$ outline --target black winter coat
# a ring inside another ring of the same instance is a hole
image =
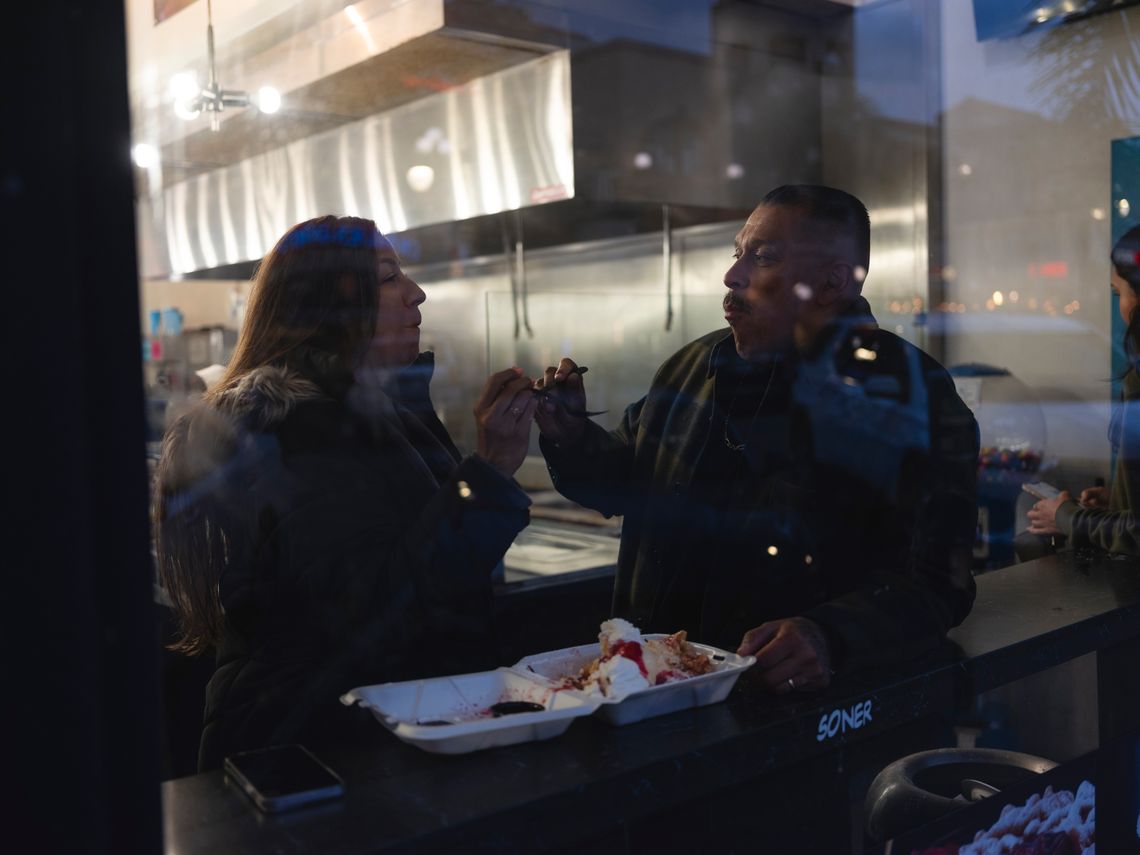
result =
[[[735,374],[746,370],[726,329],[687,344],[659,369],[646,396],[628,408],[619,427],[610,433],[591,423],[579,444],[563,449],[544,439],[541,444],[556,488],[571,499],[609,515],[625,515],[612,611],[651,632],[688,631],[691,639],[735,650],[745,632],[765,621],[801,615],[819,622],[829,639],[835,667],[851,669],[909,658],[930,649],[969,612],[975,589],[970,567],[976,520],[977,425],[943,368],[925,353],[876,326],[868,315],[850,317],[821,339],[812,355],[776,362],[767,401],[745,407],[743,450],[726,449],[725,415],[734,405]]]
[[[428,389],[433,363],[425,353],[413,368],[362,405],[353,395],[333,396],[289,369],[267,367],[256,370],[214,405],[191,415],[185,441],[175,453],[216,457],[218,413],[238,438],[234,452],[188,492],[185,501],[203,503],[204,516],[226,535],[226,558],[219,591],[225,614],[225,632],[207,694],[198,766],[210,770],[235,751],[294,741],[316,746],[344,737],[362,714],[342,707],[338,696],[357,686],[495,666],[491,628],[491,573],[516,535],[529,522],[529,499],[519,486],[476,457],[462,459],[430,405]]]

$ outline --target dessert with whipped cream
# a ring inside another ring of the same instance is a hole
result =
[[[567,687],[611,697],[620,697],[642,689],[707,673],[716,667],[709,656],[687,642],[685,630],[660,638],[645,638],[636,627],[621,618],[604,621],[599,636],[601,655],[587,664],[577,675],[567,678]]]
[[[911,855],[1095,855],[1095,786],[1088,780],[1081,782],[1076,792],[1046,788],[1044,792],[1032,795],[1023,805],[1005,804],[997,821],[988,829],[977,832],[971,842],[960,846],[952,844],[916,851]]]

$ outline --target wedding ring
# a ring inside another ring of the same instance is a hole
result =
[[[510,407],[509,412],[517,416],[521,415],[524,412],[522,408],[516,407]]]
[[[790,690],[795,690],[796,686],[793,678],[787,678],[786,682]]]

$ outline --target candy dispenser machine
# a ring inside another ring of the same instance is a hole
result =
[[[980,432],[980,450],[978,462],[978,533],[974,551],[975,569],[994,569],[1015,563],[1013,544],[1017,519],[1016,508],[1023,484],[1040,479],[1045,458],[1046,432],[1044,416],[1037,397],[1028,387],[1003,368],[979,364],[953,366],[950,371],[960,396],[974,413]]]

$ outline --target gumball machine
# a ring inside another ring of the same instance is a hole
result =
[[[994,569],[1015,563],[1013,540],[1017,523],[1016,508],[1024,483],[1040,479],[1045,453],[1046,432],[1044,416],[1038,400],[1029,388],[1003,368],[979,364],[953,366],[950,371],[960,396],[973,412],[979,426],[981,447],[978,462],[978,531],[974,551],[975,569]]]

